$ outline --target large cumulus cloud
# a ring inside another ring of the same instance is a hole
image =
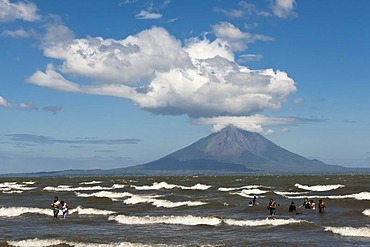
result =
[[[221,23],[214,26],[215,39],[211,40],[206,37],[189,39],[183,44],[162,27],[153,27],[120,40],[98,37],[74,38],[72,32],[61,24],[49,26],[42,45],[45,56],[62,61],[61,66],[48,65],[45,71],[37,71],[26,81],[41,86],[69,92],[104,95],[127,98],[145,110],[160,114],[185,114],[194,119],[202,119],[201,123],[217,125],[216,120],[221,118],[223,126],[227,121],[232,125],[238,117],[250,116],[268,109],[279,109],[292,93],[296,91],[295,82],[283,71],[270,69],[254,70],[238,64],[235,60],[235,51],[246,49],[246,43],[267,37],[244,33],[230,23]]]

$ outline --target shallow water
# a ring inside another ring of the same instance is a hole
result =
[[[335,246],[370,246],[370,198],[369,175],[346,176],[243,176],[173,177],[115,177],[73,178],[0,178],[0,246],[265,246],[273,244],[275,246],[316,246],[320,245]],[[288,206],[292,200],[298,207],[306,196],[317,203],[320,198],[328,205],[324,214],[309,209],[298,209],[298,214],[288,212]],[[53,218],[50,205],[55,195],[70,205],[70,214],[66,220]],[[267,219],[268,213],[266,206],[271,196],[279,205],[276,219]],[[256,194],[259,204],[249,208],[248,203]]]

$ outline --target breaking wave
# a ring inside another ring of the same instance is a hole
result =
[[[367,209],[362,212],[362,213],[367,216],[370,216],[370,209]]]
[[[257,189],[265,186],[257,185],[248,185],[250,186],[246,186],[234,188],[230,188],[222,187],[218,188],[219,191],[232,191],[246,189]]]
[[[212,216],[206,217],[202,217],[189,215],[185,216],[146,216],[142,217],[136,216],[131,216],[120,215],[116,216],[111,216],[107,219],[114,220],[121,224],[132,225],[138,225],[161,224],[165,224],[188,225],[192,226],[197,225],[201,225],[218,226],[224,224],[231,226],[242,226],[246,227],[261,226],[277,226],[282,225],[302,223],[307,221],[302,220],[290,219],[273,219],[251,220],[243,220],[227,219],[223,219],[216,217]]]
[[[175,247],[175,245],[153,244],[130,243],[132,242],[113,243],[104,244],[98,243],[85,243],[79,242],[65,241],[54,239],[40,239],[36,238],[34,239],[28,239],[17,241],[7,241],[7,244],[11,246],[22,247],[37,247],[60,246],[64,246],[85,247],[89,246],[90,247],[165,247],[170,246]],[[177,245],[178,247],[181,245]]]
[[[370,228],[368,227],[361,227],[357,228],[353,227],[325,227],[325,231],[330,231],[336,234],[338,234],[342,236],[351,237],[361,237],[370,238]]]
[[[158,199],[155,198],[158,196],[148,196],[136,195],[132,195],[131,197],[125,200],[124,201],[125,204],[131,204],[148,203],[153,205],[157,207],[171,208],[183,206],[198,206],[207,204],[207,203],[199,201],[186,201],[172,202],[168,200]]]
[[[88,181],[78,183],[81,185],[87,185],[98,184],[102,183],[102,181],[98,181],[92,180],[94,181]]]
[[[37,214],[48,215],[52,216],[53,214],[52,209],[35,208],[29,207],[1,207],[0,210],[0,217],[16,217],[20,216],[24,214]],[[80,206],[78,206],[74,209],[69,210],[70,215],[71,214],[90,215],[109,215],[117,213],[115,211],[105,210],[90,208],[84,208]]]
[[[137,190],[151,190],[170,189],[179,188],[185,190],[206,190],[210,188],[212,186],[201,184],[199,184],[199,183],[195,185],[190,187],[182,186],[174,184],[168,184],[167,182],[161,181],[163,182],[154,182],[153,185],[147,186],[149,185],[140,186],[132,185],[130,186],[134,188]]]
[[[326,195],[328,196],[322,195],[310,195],[310,198],[318,198],[337,199],[347,199],[366,200],[370,200],[370,192],[361,192],[356,194],[342,195]],[[293,199],[300,199],[308,197],[306,196],[290,196],[282,195],[286,197],[286,198]]]
[[[8,182],[0,183],[0,191],[2,191],[2,193],[6,193],[10,194],[17,193],[21,193],[25,191],[32,190],[36,189],[38,187],[26,187],[35,183],[32,181],[27,181],[25,182],[20,183],[14,182]]]
[[[328,191],[333,190],[344,187],[346,186],[344,185],[339,184],[335,185],[313,185],[315,186],[302,185],[298,183],[297,182],[294,186],[301,189],[312,191],[317,191],[319,192],[324,191]]]
[[[75,192],[76,196],[79,197],[94,197],[105,198],[109,198],[113,200],[115,200],[121,198],[132,196],[134,194],[132,194],[128,192],[121,192],[103,191],[98,191],[100,192],[91,193],[91,194]]]
[[[73,187],[66,185],[60,185],[56,187],[48,186],[43,189],[43,190],[48,191],[90,191],[109,190],[120,189],[125,187],[125,185],[119,184],[114,184],[113,186],[109,187],[96,186],[86,187]]]

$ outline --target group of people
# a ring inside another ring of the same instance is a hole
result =
[[[52,202],[51,206],[53,209],[53,214],[55,218],[58,218],[59,211],[62,210],[63,218],[65,220],[68,215],[69,211],[69,207],[67,203],[64,201],[59,201],[59,199],[56,195],[54,198],[53,204]]]
[[[275,217],[276,213],[276,208],[281,205],[276,203],[273,199],[274,198],[270,198],[267,208],[269,210],[270,214],[271,217]],[[303,204],[298,207],[300,208],[304,207],[306,209],[311,209],[315,210],[316,208],[316,206],[313,200],[310,200],[309,202],[308,198],[305,198]],[[319,213],[323,213],[326,206],[322,199],[319,199],[318,210]],[[289,212],[295,212],[297,209],[296,204],[295,206],[294,201],[292,201],[289,207]]]

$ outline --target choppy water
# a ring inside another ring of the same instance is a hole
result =
[[[355,175],[353,176],[280,176],[222,177],[157,177],[39,178],[0,178],[0,246],[184,246],[355,246],[370,246],[370,175]],[[287,212],[290,202],[300,205],[305,197],[312,199],[317,203],[319,198],[323,199],[327,205],[326,212],[322,214],[310,209],[299,209],[297,214]],[[53,218],[50,205],[55,195],[68,202],[71,207],[70,214],[66,220]],[[279,205],[276,219],[267,219],[268,212],[266,206],[271,196]],[[248,203],[255,194],[260,204],[249,208]]]

